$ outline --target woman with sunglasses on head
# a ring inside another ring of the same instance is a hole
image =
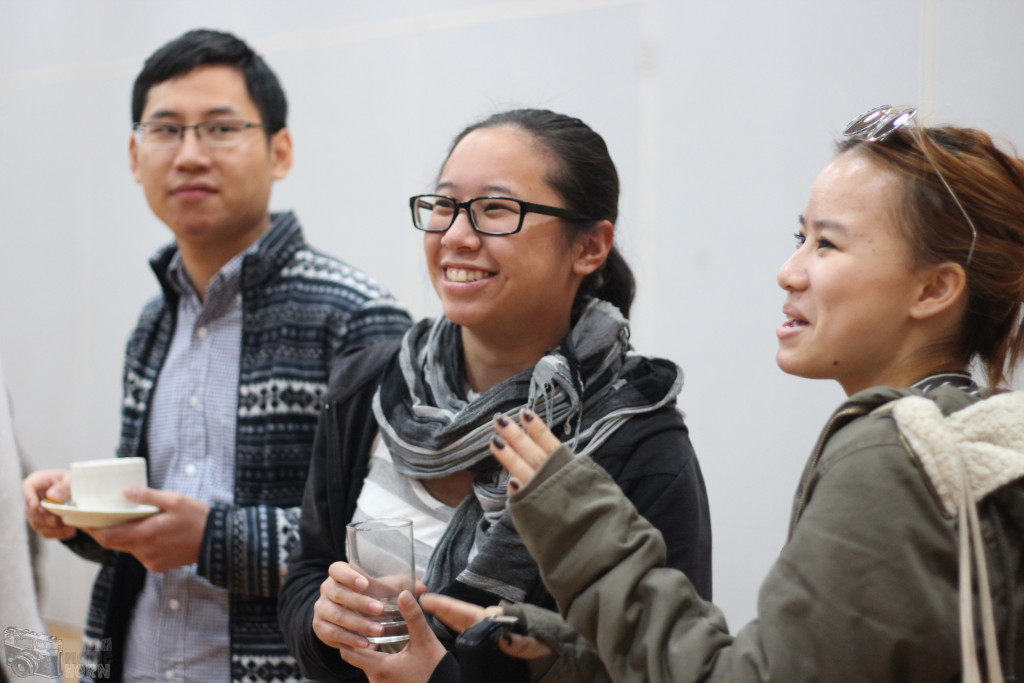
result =
[[[416,324],[400,343],[372,346],[339,362],[321,415],[296,547],[280,595],[280,617],[286,638],[305,675],[322,680],[426,680],[440,659],[457,679],[459,669],[445,653],[456,635],[438,623],[435,637],[410,594],[398,601],[410,629],[410,644],[399,654],[380,653],[368,643],[382,606],[365,595],[366,582],[346,561],[345,524],[369,518],[406,517],[414,519],[417,568],[430,591],[454,596],[483,610],[504,600],[516,601],[520,621],[550,632],[541,659],[485,662],[481,680],[497,681],[499,673],[522,669],[503,680],[593,680],[604,675],[594,652],[563,623],[505,509],[508,475],[490,453],[493,415],[529,408],[544,416],[563,438],[603,467],[635,506],[666,539],[668,565],[688,573],[702,596],[710,597],[710,528],[704,483],[675,399],[683,383],[680,369],[672,362],[637,355],[630,350],[627,319],[634,289],[632,273],[613,244],[619,187],[616,171],[602,138],[578,119],[529,108],[497,114],[464,130],[455,140],[432,193],[410,199],[414,225],[423,232],[427,267],[445,315]]]
[[[927,128],[910,125],[914,110],[884,107],[873,110],[851,123],[833,161],[818,175],[801,219],[796,251],[780,269],[777,280],[786,293],[776,360],[787,374],[838,381],[848,396],[825,426],[797,489],[789,537],[760,591],[757,620],[731,636],[720,611],[697,594],[684,574],[664,567],[662,541],[587,458],[575,458],[534,412],[523,412],[520,424],[496,425],[495,455],[512,473],[508,508],[566,619],[595,646],[616,681],[971,681],[1024,679],[1024,395],[998,392],[1024,351],[1021,317],[1024,292],[1024,163],[996,148],[985,132],[957,127]],[[424,597],[423,606],[443,614],[454,609],[447,600]],[[979,390],[968,371],[973,362],[992,389]],[[585,503],[573,498],[573,491],[587,491]]]

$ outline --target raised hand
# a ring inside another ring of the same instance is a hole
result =
[[[490,444],[491,452],[511,474],[509,488],[512,493],[527,485],[537,471],[550,455],[561,443],[535,412],[529,409],[523,409],[520,413],[522,428],[504,415],[497,415],[494,421],[495,435]]]

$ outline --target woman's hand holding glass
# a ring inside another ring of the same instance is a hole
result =
[[[347,562],[339,561],[330,565],[327,578],[320,585],[320,596],[314,606],[313,629],[320,640],[333,648],[367,648],[370,643],[363,634],[373,636],[379,635],[384,628],[369,617],[380,615],[385,607],[381,602],[365,594],[370,581]]]
[[[366,638],[380,635],[381,625],[371,618],[382,613],[385,605],[365,593],[370,585],[368,579],[347,562],[339,561],[330,566],[327,579],[321,584],[319,598],[314,606],[313,629],[319,639],[329,646],[338,649],[343,660],[365,671],[371,682],[418,680],[424,671],[431,672],[446,651],[432,631],[419,605],[410,593],[404,591],[399,599],[399,608],[409,627],[409,644],[398,654],[379,653]],[[496,436],[490,445],[492,453],[511,473],[510,492],[514,492],[527,485],[560,442],[533,410],[525,409],[520,413],[521,427],[503,415],[496,416],[494,425]],[[482,619],[501,613],[500,607],[484,608],[442,596],[424,596],[423,606],[459,633]],[[545,656],[551,652],[547,646],[534,638],[508,633],[499,646],[507,655],[527,659]],[[426,590],[417,582],[417,593]]]
[[[526,486],[551,454],[561,443],[535,412],[529,409],[523,409],[520,413],[521,427],[504,415],[495,416],[494,426],[496,434],[490,445],[492,453],[510,473],[509,492],[514,493]]]
[[[378,651],[363,634],[379,635],[380,625],[364,615],[379,615],[383,609],[383,604],[363,594],[369,586],[369,581],[348,563],[338,561],[329,566],[329,576],[321,585],[321,595],[314,607],[313,630],[324,643],[338,650],[343,660],[364,671],[371,683],[426,681],[446,651],[432,630],[416,599],[407,591],[403,591],[398,600],[398,606],[408,626],[409,640],[405,648],[394,655]],[[462,632],[481,619],[501,614],[501,607],[482,607],[439,595],[424,595],[423,606],[456,631]],[[537,658],[549,654],[550,650],[545,644],[531,637],[509,633],[498,646],[508,655],[525,659]],[[418,582],[417,592],[422,593],[426,588]]]
[[[341,658],[350,664],[364,671],[371,683],[428,680],[430,673],[445,654],[445,649],[432,631],[412,594],[404,590],[398,598],[398,607],[408,627],[409,640],[404,649],[395,654],[378,651],[365,637],[379,635],[384,628],[370,617],[382,614],[384,604],[364,594],[370,585],[368,580],[347,562],[338,561],[330,565],[328,578],[321,584],[321,594],[314,607],[313,630],[324,643],[339,650]],[[417,582],[417,592],[424,592],[426,587]]]
[[[370,683],[424,683],[429,680],[431,673],[446,653],[444,646],[440,643],[415,599],[409,591],[403,591],[397,601],[398,607],[408,627],[409,639],[402,650],[394,654],[379,651],[368,643],[366,647],[360,648],[340,647],[339,652],[343,660],[364,671]]]

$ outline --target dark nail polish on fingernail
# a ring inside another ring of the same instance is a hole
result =
[[[508,489],[514,493],[518,491],[520,487],[520,482],[514,477],[510,477],[508,484]]]
[[[495,416],[495,420],[500,427],[506,427],[510,424],[508,418],[504,415],[499,413]]]
[[[505,448],[507,444],[501,436],[495,435],[492,439],[492,444],[500,450]]]
[[[535,414],[532,410],[528,409],[523,409],[521,412],[521,416],[523,420],[529,422],[533,420],[535,416]]]

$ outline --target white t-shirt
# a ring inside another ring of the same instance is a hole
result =
[[[352,521],[357,522],[369,519],[392,518],[405,518],[413,520],[415,566],[417,578],[422,578],[434,549],[450,522],[456,509],[434,498],[419,481],[405,476],[396,471],[391,455],[379,434],[375,440],[367,474]]]

